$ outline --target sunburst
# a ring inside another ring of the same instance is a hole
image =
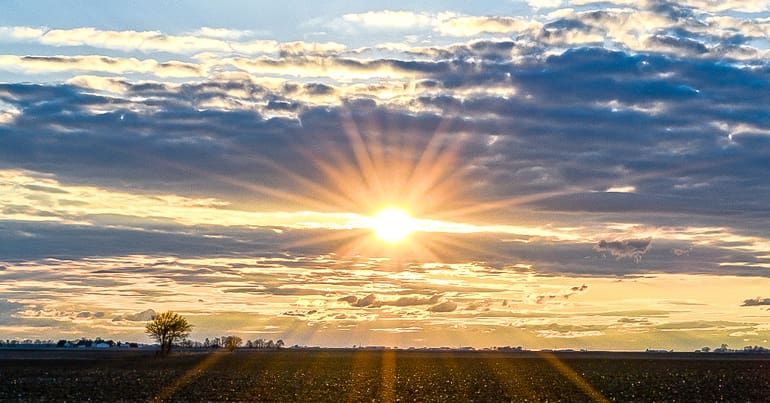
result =
[[[405,241],[415,229],[416,225],[416,221],[412,219],[410,215],[406,210],[396,207],[386,207],[378,212],[375,216],[370,219],[370,227],[378,238],[387,243],[396,244]]]
[[[400,130],[384,128],[367,115],[354,116],[342,113],[341,124],[348,141],[344,144],[323,144],[313,149],[301,148],[303,155],[316,166],[318,176],[312,179],[294,174],[287,175],[299,185],[317,195],[316,202],[327,203],[327,211],[352,212],[362,215],[361,225],[350,231],[334,231],[294,243],[293,246],[331,242],[337,245],[335,252],[344,255],[377,255],[385,253],[406,259],[440,261],[442,256],[478,249],[471,245],[464,245],[449,235],[431,231],[421,225],[445,212],[464,207],[470,203],[462,197],[466,188],[463,178],[468,166],[459,163],[464,137],[461,133],[448,130],[448,118],[436,117],[434,134],[426,137],[423,130]]]

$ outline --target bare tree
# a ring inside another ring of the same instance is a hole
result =
[[[185,317],[171,311],[167,311],[156,315],[153,318],[146,326],[146,333],[151,337],[160,343],[162,355],[168,354],[171,350],[173,343],[176,341],[184,340],[189,334],[193,326],[188,323]]]

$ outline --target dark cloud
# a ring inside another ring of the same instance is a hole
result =
[[[686,249],[682,248],[676,248],[672,249],[672,253],[676,256],[688,256],[692,251],[692,247],[690,247]]]
[[[427,311],[438,313],[454,312],[457,308],[457,304],[453,302],[449,301],[446,301],[433,306],[427,309],[429,310]]]
[[[22,309],[24,305],[19,303],[13,302],[6,299],[0,299],[0,323],[5,323],[9,321],[12,317],[12,316]]]
[[[644,254],[650,249],[652,238],[648,238],[646,239],[635,239],[612,241],[608,241],[602,240],[594,246],[594,250],[605,253],[605,252],[617,257],[618,259],[627,258],[633,259],[635,262],[639,262]]]
[[[211,255],[244,252],[269,244],[276,247],[282,238],[269,229],[240,230],[223,237],[209,235],[222,235],[221,230],[212,228],[195,230],[179,226],[160,228],[154,227],[151,223],[144,228],[130,229],[124,228],[38,223],[4,221],[0,223],[0,255],[7,259],[40,259],[49,257],[74,258],[89,256],[127,255],[138,253],[144,253],[152,255],[169,255],[182,254],[194,257],[204,251]],[[142,219],[137,218],[137,222],[142,223]]]
[[[437,304],[441,296],[439,295],[434,295],[429,298],[417,297],[412,296],[408,297],[403,297],[393,300],[384,300],[380,299],[374,294],[370,294],[365,297],[359,298],[353,295],[340,298],[337,301],[345,302],[355,307],[373,307],[391,306],[402,307]]]
[[[582,284],[584,285],[570,287],[570,288],[559,293],[543,294],[535,296],[535,303],[539,304],[543,304],[551,300],[564,300],[568,299],[572,296],[583,292],[588,289],[588,285]]]
[[[541,295],[537,296],[535,302],[538,304],[542,304],[546,302],[547,300],[551,299],[555,299],[560,296],[554,294],[551,294],[547,295]]]
[[[687,54],[697,55],[707,53],[708,51],[707,47],[701,42],[688,38],[676,37],[668,35],[657,35],[648,39],[648,45],[655,48],[663,48],[669,51],[683,52]]]
[[[53,172],[68,180],[117,186],[121,183],[139,183],[142,187],[182,192],[219,195],[234,201],[255,197],[251,184],[301,193],[308,191],[273,168],[278,165],[321,186],[329,182],[312,162],[296,152],[310,149],[318,157],[334,150],[354,162],[344,125],[347,116],[361,127],[386,128],[381,122],[388,122],[387,139],[395,145],[409,137],[418,151],[427,145],[439,123],[448,134],[470,133],[457,157],[458,165],[469,167],[467,180],[475,183],[475,198],[491,199],[576,188],[585,189],[558,196],[538,198],[529,205],[540,209],[622,214],[626,212],[731,215],[738,221],[770,216],[768,208],[738,189],[750,185],[759,194],[770,193],[770,189],[761,179],[768,169],[763,156],[770,148],[767,136],[745,134],[728,139],[732,126],[753,126],[758,133],[770,127],[766,119],[768,75],[760,69],[745,69],[726,63],[641,53],[635,54],[598,48],[574,48],[548,58],[480,63],[459,56],[468,51],[485,61],[484,53],[496,48],[503,54],[516,45],[481,41],[459,50],[456,58],[432,69],[413,63],[398,63],[401,69],[426,74],[437,95],[416,97],[414,103],[444,110],[443,119],[430,112],[405,111],[381,102],[349,102],[341,106],[310,106],[291,92],[274,93],[252,83],[221,81],[173,86],[123,83],[135,99],[96,96],[77,87],[6,84],[1,88],[9,94],[3,101],[18,107],[23,113],[10,125],[3,126],[5,143],[0,144],[4,165]],[[278,109],[296,112],[296,118],[267,118],[255,110],[201,109],[197,103],[213,99],[226,99],[233,88]],[[520,97],[456,96],[454,90],[515,88]],[[635,185],[634,194],[594,192],[618,185]],[[91,108],[106,108],[114,112],[92,113]],[[721,122],[726,126],[702,125],[702,121]],[[670,159],[670,150],[687,150]],[[492,146],[486,143],[492,134],[498,139]]]
[[[747,299],[740,305],[743,306],[761,306],[770,305],[770,298],[766,298],[756,297],[758,298],[751,299]]]
[[[357,303],[358,299],[358,297],[351,295],[350,296],[342,297],[338,299],[338,301],[345,302],[349,303],[350,305],[354,305]]]
[[[646,324],[644,325],[650,324],[650,323],[649,319],[645,318],[624,317],[617,320],[618,323],[627,324]]]
[[[374,294],[370,294],[365,297],[358,299],[353,306],[360,307],[375,307],[379,306],[379,305],[376,300],[376,296]]]
[[[402,297],[395,300],[387,302],[388,305],[404,307],[404,306],[408,306],[429,305],[437,303],[441,295],[434,295],[430,298],[410,297]]]

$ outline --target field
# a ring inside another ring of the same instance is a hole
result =
[[[249,351],[205,353],[195,352],[177,352],[166,358],[156,358],[151,351],[0,351],[0,401],[169,400],[219,401],[226,400],[255,401],[555,401],[770,401],[770,356],[694,354],[530,353],[469,352],[290,350],[264,352]]]

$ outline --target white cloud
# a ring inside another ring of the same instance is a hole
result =
[[[489,16],[465,16],[450,12],[436,13],[416,13],[408,11],[394,11],[384,10],[382,11],[374,11],[358,14],[347,14],[343,16],[343,22],[376,29],[430,29],[442,35],[453,36],[475,36],[481,34],[508,34],[538,28],[543,24],[523,17]]]
[[[534,9],[545,8],[556,8],[562,5],[562,0],[527,0],[528,5]]]
[[[743,12],[766,12],[770,7],[770,1],[764,0],[724,0],[720,1],[710,0],[682,0],[679,4],[691,7],[708,12],[728,12],[732,11]]]
[[[40,28],[26,27],[20,26],[12,27],[8,27],[4,26],[0,28],[0,39],[8,41],[9,40],[31,40],[40,38],[41,36],[45,34],[45,29]]]
[[[529,19],[518,17],[492,17],[470,16],[458,16],[438,21],[435,25],[435,30],[443,35],[458,36],[473,36],[485,33],[500,34],[508,34],[536,29],[539,29],[543,24]]]
[[[190,33],[190,35],[195,36],[199,36],[219,39],[228,40],[237,40],[244,37],[248,37],[254,35],[253,31],[245,30],[238,30],[223,28],[219,28],[203,27]]]
[[[196,53],[205,51],[259,53],[271,53],[277,51],[278,42],[271,40],[255,40],[242,42],[225,40],[215,37],[210,37],[191,35],[167,35],[157,31],[107,31],[89,27],[84,28],[66,29],[53,29],[46,32],[39,40],[43,44],[54,46],[90,46],[100,48],[127,51],[156,52],[183,53]],[[220,31],[222,35],[227,34]]]
[[[17,116],[22,112],[17,108],[10,104],[0,101],[0,125],[12,123],[16,116]]]
[[[343,15],[342,20],[346,22],[367,27],[379,29],[406,29],[423,27],[428,28],[432,26],[437,16],[429,13],[419,13],[408,11],[402,11],[383,10],[379,11],[371,11],[363,13],[353,13]]]
[[[274,40],[247,39],[255,34],[251,31],[235,30],[205,27],[185,35],[170,35],[157,31],[137,31],[129,30],[123,31],[103,30],[91,27],[64,29],[48,29],[28,27],[0,27],[0,39],[9,40],[35,41],[41,44],[56,47],[88,46],[103,49],[118,50],[128,52],[137,51],[146,53],[159,52],[190,55],[203,52],[257,54],[276,54],[280,52],[298,53],[303,52],[315,53],[338,52],[344,50],[345,46],[335,42],[319,43],[291,42],[282,44]]]

